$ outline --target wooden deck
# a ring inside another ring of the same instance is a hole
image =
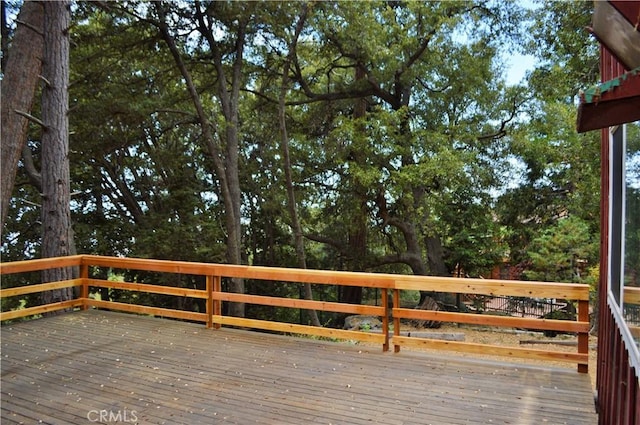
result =
[[[459,358],[448,354],[437,355],[405,350],[396,354],[373,347],[228,329],[208,329],[201,325],[122,313],[91,310],[2,326],[1,338],[1,424],[18,423],[84,424],[88,423],[199,424],[233,423],[238,424],[421,424],[593,424],[597,422],[589,376],[565,369],[553,369]]]

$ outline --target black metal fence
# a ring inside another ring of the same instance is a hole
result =
[[[544,299],[513,297],[503,297],[499,296],[495,297],[487,296],[466,296],[463,301],[467,309],[472,311],[503,314],[511,316],[537,318],[551,315],[555,311],[571,312],[575,310],[566,302],[553,299]]]
[[[634,304],[630,304],[624,303],[623,314],[624,318],[628,325],[636,326],[640,326],[640,305]]]

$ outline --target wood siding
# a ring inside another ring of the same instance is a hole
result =
[[[614,317],[608,302],[609,236],[609,199],[610,195],[609,186],[609,176],[610,172],[609,161],[610,156],[609,143],[609,128],[601,130],[602,145],[601,176],[601,251],[599,297],[598,363],[596,389],[597,393],[596,403],[599,414],[599,423],[603,425],[635,425],[640,424],[640,392],[639,387],[640,371],[635,370],[629,362],[629,350],[622,337],[620,328]],[[601,81],[607,81],[622,75],[626,70],[605,47],[601,45]]]

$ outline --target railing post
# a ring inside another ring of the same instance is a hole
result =
[[[82,280],[82,284],[80,288],[80,298],[82,299],[82,303],[81,310],[88,310],[88,305],[87,300],[89,297],[89,281],[88,283],[89,275],[89,269],[88,265],[82,260],[79,267],[79,278]]]
[[[400,290],[394,288],[393,304],[393,308],[392,312],[393,312],[400,307]],[[397,315],[392,313],[393,315],[394,332],[394,336],[400,336],[400,318],[395,316]],[[394,352],[396,353],[400,352],[400,345],[394,343]]]
[[[212,328],[213,324],[213,285],[214,277],[210,275],[206,275],[206,290],[207,294],[206,305],[206,313],[207,317],[206,328]]]
[[[388,293],[388,289],[383,287],[381,292],[382,300],[382,305],[384,312],[382,320],[382,327],[384,336],[383,353],[389,351],[389,312]]]
[[[211,303],[212,311],[213,316],[222,316],[222,300],[213,298],[213,293],[221,293],[221,276],[211,276],[212,282],[212,290],[209,295],[212,301]],[[221,325],[220,323],[214,323],[213,326],[214,329],[220,329]],[[210,314],[211,319],[212,321],[212,317]]]
[[[578,332],[578,354],[589,354],[589,335],[588,331],[586,332]],[[578,321],[585,322],[589,322],[589,304],[588,300],[578,300]],[[588,363],[586,364],[579,364],[577,369],[579,373],[588,373]]]

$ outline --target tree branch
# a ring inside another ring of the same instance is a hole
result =
[[[28,113],[23,111],[18,110],[14,110],[15,113],[42,127],[42,128],[46,130],[48,128],[45,124],[44,122]]]
[[[20,20],[16,19],[16,23],[30,29],[40,36],[44,37],[44,34],[41,29],[39,29],[27,22]]]
[[[51,87],[51,83],[42,75],[37,76],[45,83],[47,87]]]
[[[22,156],[24,168],[26,172],[30,182],[40,192],[42,192],[42,177],[40,172],[36,168],[33,159],[32,153],[30,149],[26,143],[22,151]]]
[[[509,123],[515,119],[518,113],[520,106],[526,102],[526,99],[524,99],[520,102],[518,102],[518,96],[514,95],[512,102],[512,107],[509,115],[506,119],[502,120],[500,126],[498,130],[492,133],[478,136],[477,138],[479,141],[499,139],[507,135],[506,127]]]

